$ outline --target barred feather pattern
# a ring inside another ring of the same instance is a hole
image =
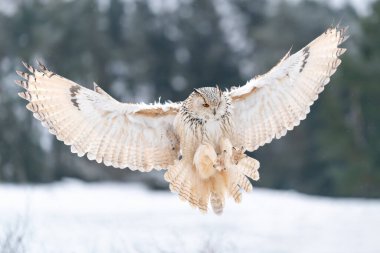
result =
[[[335,27],[329,29],[305,47],[291,56],[289,51],[279,63],[266,74],[255,78],[251,80],[245,85],[241,87],[231,89],[229,93],[232,99],[233,112],[231,121],[235,122],[234,137],[232,140],[234,146],[244,146],[248,151],[253,151],[265,144],[270,142],[275,138],[280,138],[300,123],[310,111],[310,107],[318,97],[319,93],[323,91],[325,86],[330,80],[330,76],[334,74],[341,62],[339,57],[347,50],[338,46],[348,38],[346,32],[348,28],[339,28]]]
[[[79,156],[87,155],[88,159],[103,163],[107,166],[112,166],[118,168],[124,168],[128,167],[133,170],[147,171],[166,168],[178,158],[179,142],[173,127],[173,122],[181,104],[170,103],[164,104],[126,104],[118,102],[94,83],[94,91],[88,89],[58,75],[47,69],[44,65],[39,64],[39,70],[25,63],[24,65],[30,73],[16,72],[25,80],[16,80],[17,84],[27,90],[18,94],[29,102],[26,107],[33,112],[34,117],[41,121],[42,125],[48,128],[50,132],[67,145],[71,145],[71,151]]]
[[[209,203],[210,204],[215,214],[221,215],[223,211],[225,203],[225,198],[227,195],[232,197],[236,203],[240,203],[242,199],[242,191],[248,192],[252,191],[252,185],[248,178],[257,181],[259,178],[259,174],[258,170],[260,165],[258,161],[248,156],[245,156],[237,161],[235,161],[231,167],[226,167],[209,178],[205,179],[201,179],[194,166],[191,166],[182,160],[176,162],[173,166],[169,166],[168,170],[165,174],[165,180],[169,182],[169,187],[171,191],[178,194],[180,199],[188,202],[193,207],[197,208],[203,212],[207,212]]]
[[[346,28],[333,27],[329,29],[305,47],[293,55],[288,52],[277,65],[266,74],[250,80],[243,86],[222,92],[219,88],[207,87],[196,89],[183,103],[143,104],[120,103],[94,83],[94,92],[50,71],[41,63],[38,69],[24,63],[29,73],[16,71],[25,80],[16,80],[17,84],[27,91],[18,94],[29,102],[26,107],[58,139],[71,146],[71,151],[79,156],[87,155],[88,159],[119,168],[128,167],[133,170],[147,171],[168,168],[164,179],[169,182],[170,191],[178,193],[179,198],[186,201],[203,212],[207,212],[209,205],[216,214],[222,214],[226,196],[231,196],[238,204],[242,199],[242,191],[250,192],[252,188],[251,180],[259,180],[259,161],[245,155],[245,151],[253,151],[276,138],[280,138],[306,118],[311,106],[327,84],[341,62],[339,58],[346,50],[338,46],[347,39]]]
[[[203,181],[196,172],[194,167],[188,163],[187,163],[182,160],[177,160],[174,165],[170,166],[164,176],[165,180],[169,182],[169,187],[171,191],[178,194],[180,199],[189,203],[193,207],[199,208],[199,210],[205,213],[208,209],[209,198],[210,194],[210,185],[208,180]]]
[[[226,169],[229,173],[228,177],[227,186],[229,195],[232,196],[236,203],[240,203],[242,199],[241,189],[247,192],[252,191],[252,185],[248,178],[249,178],[255,181],[259,181],[259,172],[258,170],[260,166],[259,162],[253,158],[245,156],[236,163],[232,165],[232,167]]]

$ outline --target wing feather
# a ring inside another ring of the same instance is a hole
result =
[[[33,116],[39,120],[53,134],[67,145],[71,145],[71,151],[81,156],[87,154],[87,158],[109,166],[124,168],[128,167],[134,170],[147,171],[166,168],[174,163],[178,156],[179,147],[178,139],[174,131],[173,123],[180,106],[178,103],[154,104],[127,104],[118,102],[94,83],[94,92],[52,72],[40,63],[37,69],[28,64],[23,63],[29,73],[17,71],[17,74],[26,80],[17,80],[16,84],[27,90],[19,93],[20,97],[28,100],[27,109],[33,112]]]
[[[338,57],[344,53],[347,49],[337,47],[349,37],[346,34],[347,28],[336,28],[330,28],[324,33],[298,52],[292,55],[288,52],[277,65],[266,74],[255,78],[251,80],[244,86],[232,89],[228,92],[232,99],[233,113],[233,119],[235,123],[235,129],[233,139],[233,146],[244,146],[247,150],[252,151],[267,143],[271,142],[273,138],[280,138],[285,135],[287,131],[291,130],[303,120],[310,111],[310,107],[318,97],[319,93],[323,91],[324,87],[330,80],[330,76],[334,74],[341,61]]]

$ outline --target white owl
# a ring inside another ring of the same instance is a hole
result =
[[[265,75],[256,77],[242,86],[223,92],[217,87],[196,88],[185,101],[177,103],[134,104],[118,102],[94,83],[94,92],[50,71],[42,64],[36,69],[24,63],[30,73],[17,72],[24,80],[15,82],[27,90],[18,94],[29,102],[27,107],[37,119],[64,143],[71,146],[71,151],[81,156],[87,155],[88,159],[111,166],[147,172],[153,169],[168,169],[164,177],[170,184],[170,189],[192,205],[206,212],[210,201],[214,213],[222,213],[226,195],[232,196],[236,202],[241,202],[241,190],[249,191],[253,188],[248,178],[259,180],[259,162],[245,155],[245,151],[254,151],[275,138],[280,138],[300,123],[310,111],[310,107],[328,82],[342,60],[338,58],[346,49],[337,47],[346,39],[346,28],[331,28],[294,55],[287,53],[280,62]]]

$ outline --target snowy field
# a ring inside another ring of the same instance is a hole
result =
[[[152,192],[140,186],[134,185],[103,183],[88,184],[69,180],[62,183],[38,186],[24,186],[0,185],[0,253],[11,253],[23,252],[30,253],[89,252],[93,253],[146,252],[204,252],[237,252],[282,253],[294,252],[319,253],[329,252],[334,253],[380,253],[380,200],[338,199],[315,197],[289,192],[255,189],[253,193],[244,195],[242,203],[238,205],[229,201],[223,215],[202,214],[178,199],[176,195],[165,192]]]

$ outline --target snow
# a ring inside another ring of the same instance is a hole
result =
[[[78,181],[68,180],[59,183],[31,186],[0,185],[0,247],[9,233],[18,233],[22,239],[19,243],[25,252],[37,253],[50,252],[191,252],[256,252],[263,253],[278,252],[339,253],[362,252],[371,253],[380,252],[380,200],[344,199],[313,197],[293,192],[256,189],[251,194],[244,194],[242,203],[238,204],[228,201],[223,216],[217,216],[212,213],[202,214],[185,203],[179,200],[177,196],[168,192],[152,192],[138,185],[107,183],[86,184]]]

